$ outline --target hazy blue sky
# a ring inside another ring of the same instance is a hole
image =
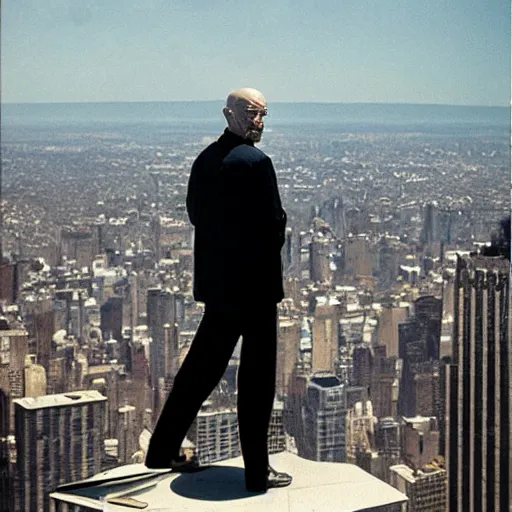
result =
[[[261,89],[270,101],[433,103],[506,106],[510,104],[510,1],[505,0],[261,0],[251,2],[236,0],[3,0],[1,22],[2,102],[149,101],[223,99],[230,90],[244,85]]]

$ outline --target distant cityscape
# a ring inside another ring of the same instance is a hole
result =
[[[408,496],[405,512],[509,511],[512,461],[510,247],[502,222],[510,213],[510,134],[508,109],[394,107],[322,108],[322,118],[313,116],[314,106],[286,106],[273,117],[272,106],[261,146],[273,160],[288,224],[282,255],[286,299],[279,304],[279,334],[275,400],[269,432],[269,453],[288,451],[308,460],[354,464]],[[0,511],[65,511],[50,494],[59,486],[123,465],[143,462],[151,432],[202,317],[205,306],[192,298],[194,228],[188,221],[185,200],[191,164],[200,151],[224,130],[218,104],[189,105],[194,114],[183,115],[186,105],[169,106],[163,123],[154,104],[139,123],[127,104],[119,106],[11,105],[2,127],[2,156],[0,238]],[[236,381],[240,350],[238,345],[221,382],[200,410],[182,447],[183,454],[208,464],[240,456],[236,411]]]

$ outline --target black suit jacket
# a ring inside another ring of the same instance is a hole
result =
[[[195,227],[194,254],[194,300],[202,302],[235,307],[243,302],[258,303],[277,303],[284,299],[281,256],[287,217],[280,200],[275,172],[270,158],[249,141],[235,135],[226,129],[221,137],[201,152],[193,164],[189,180],[186,204],[190,221]]]

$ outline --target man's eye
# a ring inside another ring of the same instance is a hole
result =
[[[263,117],[267,115],[267,111],[266,110],[252,109],[248,109],[247,112],[250,117],[254,118],[260,115]]]

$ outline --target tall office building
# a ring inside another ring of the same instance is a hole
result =
[[[431,245],[439,239],[438,233],[437,210],[437,203],[426,203],[424,207],[424,217],[423,226],[420,237],[420,242],[425,245]]]
[[[385,417],[396,416],[397,403],[394,394],[394,384],[397,377],[396,364],[396,358],[392,357],[385,357],[386,352],[384,346],[380,345],[374,348],[374,357],[372,363],[372,370],[370,388],[370,394],[375,415],[379,418]]]
[[[307,396],[303,411],[304,430],[298,441],[299,456],[312,460],[332,462],[346,462],[346,419],[347,411],[346,396],[343,383],[335,376],[327,372],[317,372],[311,378],[307,386]]]
[[[95,389],[107,397],[106,412],[105,412],[107,420],[106,429],[109,438],[116,438],[118,418],[118,410],[121,405],[122,398],[121,393],[121,389],[125,388],[125,374],[123,365],[113,364],[100,365],[90,366],[83,378],[85,389]],[[138,404],[140,402],[132,402]]]
[[[312,241],[309,245],[310,280],[315,283],[325,283],[330,281],[331,275],[329,255],[329,242],[327,239],[314,237]]]
[[[287,227],[285,231],[285,242],[282,249],[282,259],[285,272],[294,264],[293,235],[293,231],[291,227]]]
[[[14,400],[15,408],[15,432],[17,455],[17,471],[20,481],[17,503],[20,510],[49,512],[50,508],[49,493],[61,484],[89,477],[101,471],[101,463],[104,437],[106,398],[96,391],[80,391],[57,395],[47,395],[35,398],[23,398]]]
[[[365,234],[354,236],[350,236],[346,239],[344,247],[344,271],[354,277],[371,276],[373,275],[374,260],[373,249],[369,237]]]
[[[383,290],[389,290],[394,284],[398,275],[398,272],[400,256],[399,241],[391,236],[386,235],[381,237],[376,247],[376,263],[375,274],[379,280],[379,289]]]
[[[355,347],[354,347],[352,356],[353,358],[353,366],[352,383],[357,386],[362,386],[369,390],[371,384],[374,353],[372,347],[364,345],[360,345]]]
[[[387,357],[399,357],[399,324],[405,322],[409,317],[409,303],[404,303],[396,304],[388,303],[383,305],[383,308],[379,318],[378,335],[378,344],[386,346],[386,353]]]
[[[138,323],[138,313],[139,315],[137,298],[138,292],[138,277],[137,272],[128,269],[128,274],[122,281],[117,283],[117,293],[123,297],[122,309],[123,327],[129,327],[133,330]],[[132,265],[131,262],[124,265],[131,269]]]
[[[426,295],[420,297],[414,301],[414,315],[424,335],[427,346],[427,351],[428,357],[437,360],[439,359],[440,351],[440,342],[442,322],[442,316],[443,308],[442,299],[430,295]]]
[[[52,337],[54,333],[54,317],[53,306],[50,310],[42,312],[36,315],[34,319],[36,346],[37,362],[42,365],[46,369],[48,369],[51,356],[51,351]]]
[[[446,370],[446,453],[449,487],[448,504],[450,512],[485,510],[489,512],[509,510],[511,494],[510,439],[510,361],[509,334],[510,330],[509,301],[510,286],[509,281],[510,261],[501,257],[474,256],[458,257],[454,287],[454,323],[452,359]]]
[[[415,314],[404,322],[399,324],[399,355],[403,362],[402,374],[400,384],[400,393],[399,414],[410,417],[418,415],[427,416],[437,416],[442,409],[440,405],[440,377],[439,364],[442,317],[442,300],[432,296],[423,296],[414,301],[414,308]]]
[[[24,300],[21,305],[23,312],[23,320],[30,337],[35,340],[35,352],[37,356],[37,363],[43,365],[47,370],[49,367],[49,361],[51,357],[52,341],[52,337],[55,331],[54,324],[53,299],[37,294],[33,295],[29,300]]]
[[[297,362],[292,372],[289,382],[288,393],[286,398],[283,421],[286,433],[294,437],[298,440],[304,439],[304,423],[302,414],[307,400],[307,388],[309,371],[309,367],[302,362]]]
[[[279,334],[277,350],[276,373],[276,394],[278,397],[285,396],[288,390],[289,380],[298,359],[301,326],[298,320],[284,319],[280,319],[279,324]]]
[[[439,362],[434,360],[430,360],[416,367],[414,372],[412,384],[412,396],[413,400],[412,413],[419,416],[438,416],[440,411],[440,403],[441,399],[440,388],[440,381]]]
[[[114,338],[119,343],[122,339],[122,329],[124,321],[123,316],[123,297],[118,295],[109,297],[105,303],[100,308],[101,322],[100,326],[102,333],[104,339]]]
[[[118,441],[118,457],[120,464],[128,464],[132,463],[132,457],[138,449],[137,440],[139,433],[136,429],[136,408],[130,405],[126,405],[118,409],[116,429],[117,428],[116,436]]]
[[[179,328],[178,323],[174,323],[174,325],[164,324],[164,372],[165,378],[174,378],[179,368]]]
[[[345,210],[342,196],[334,199],[333,210],[334,208],[334,219],[333,226],[336,235],[340,240],[344,239],[347,233],[347,229],[345,217]]]
[[[312,344],[312,371],[334,371],[335,367],[335,363],[338,358],[338,334],[339,320],[341,312],[340,303],[335,299],[323,297],[316,297],[316,301],[314,314]]]
[[[447,269],[443,274],[442,302],[442,314],[443,320],[447,320],[453,318],[454,314],[454,306],[453,302],[454,296],[454,273],[453,269]]]
[[[165,339],[166,339],[164,326],[167,324],[174,327],[176,316],[176,310],[174,294],[169,289],[153,288],[149,288],[147,294],[147,319],[150,336],[152,337],[150,356],[150,373],[152,386],[155,391],[158,389],[158,382],[160,378],[165,378]],[[168,354],[168,358],[173,356],[176,354]]]

